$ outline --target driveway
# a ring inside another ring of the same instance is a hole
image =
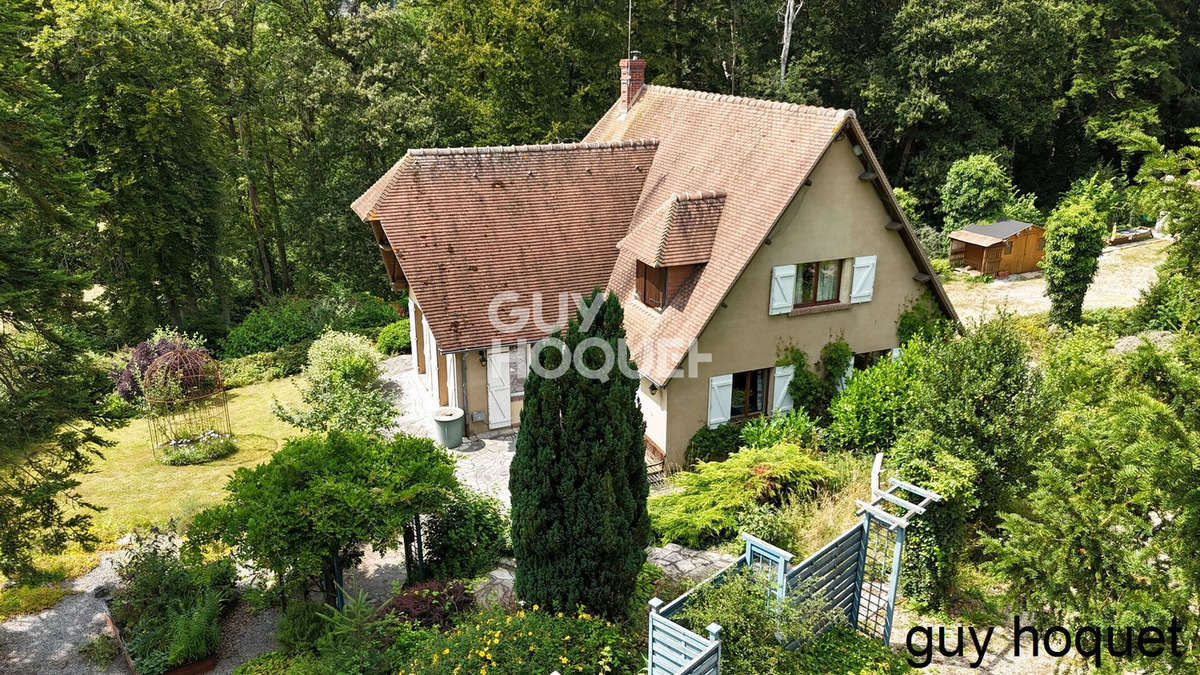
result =
[[[1156,239],[1106,249],[1101,256],[1096,277],[1085,298],[1084,308],[1127,307],[1137,304],[1142,291],[1153,283],[1157,275],[1156,268],[1165,259],[1170,240]],[[943,284],[962,320],[974,320],[994,315],[1001,309],[1018,314],[1031,314],[1049,311],[1051,301],[1045,295],[1045,279],[1038,274],[1032,278],[997,280],[990,283],[971,283],[961,275]]]

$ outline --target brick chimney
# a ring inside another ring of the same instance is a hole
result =
[[[620,109],[623,114],[632,108],[644,85],[646,61],[640,57],[640,53],[635,51],[631,53],[631,58],[622,59],[619,61],[621,90]]]

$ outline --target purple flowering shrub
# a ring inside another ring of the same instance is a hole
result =
[[[123,368],[115,369],[108,374],[114,383],[116,393],[128,402],[132,402],[143,396],[142,379],[148,367],[158,358],[171,351],[189,349],[195,349],[207,352],[205,348],[199,345],[195,339],[158,330],[154,335],[134,347],[129,353],[129,357]]]

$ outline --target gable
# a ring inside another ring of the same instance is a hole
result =
[[[892,216],[869,182],[860,181],[861,166],[851,150],[852,142],[845,138],[832,144],[812,172],[811,179],[782,214],[770,234],[770,244],[759,247],[698,338],[698,351],[712,356],[712,363],[699,368],[700,377],[764,368],[772,364],[781,346],[788,344],[800,347],[814,362],[822,345],[842,336],[856,353],[883,350],[897,346],[896,323],[900,314],[925,291],[926,285],[913,277],[922,274],[917,262],[909,253],[898,231],[886,229]],[[841,262],[837,303],[773,315],[768,312],[774,268],[823,261]],[[852,302],[855,259],[875,258],[873,289],[868,302]]]

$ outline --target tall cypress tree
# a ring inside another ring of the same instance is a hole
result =
[[[623,310],[614,296],[608,295],[591,325],[584,331],[581,314],[561,334],[572,358],[582,346],[583,371],[600,371],[586,376],[573,362],[560,377],[547,378],[531,370],[525,384],[525,396],[515,454],[510,471],[514,551],[518,562],[514,589],[521,599],[555,610],[572,611],[579,605],[615,620],[625,616],[651,535],[646,505],[649,488],[644,462],[644,421],[635,395],[639,380],[623,375],[616,359],[623,353]],[[563,353],[549,346],[537,355],[546,372],[554,373],[564,359]],[[598,301],[598,288],[588,300],[588,305]]]

